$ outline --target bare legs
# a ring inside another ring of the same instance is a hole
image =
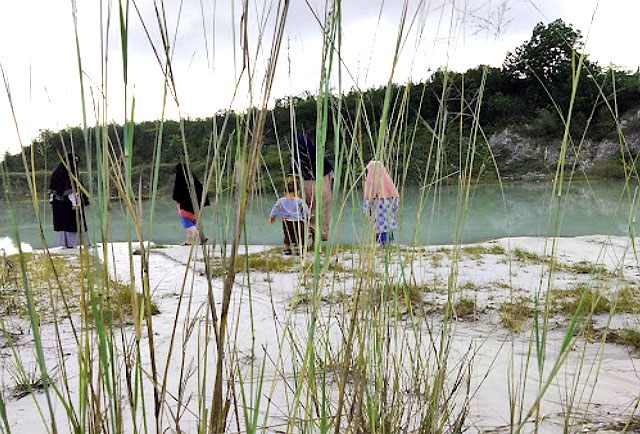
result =
[[[197,239],[197,226],[192,226],[188,228],[187,229],[187,237],[186,244],[190,245],[195,243]]]

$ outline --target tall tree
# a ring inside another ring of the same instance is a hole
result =
[[[535,27],[531,38],[520,46],[516,48],[514,52],[508,52],[503,65],[503,70],[514,79],[538,79],[548,83],[552,83],[561,80],[566,80],[571,72],[571,64],[574,53],[579,53],[583,48],[582,33],[571,26],[564,23],[562,19],[558,19],[546,25],[538,23]]]
[[[532,37],[507,55],[503,65],[503,72],[511,82],[510,94],[524,102],[525,115],[539,117],[543,112],[558,117],[557,108],[565,115],[571,99],[573,83],[573,75],[583,51],[584,45],[581,32],[575,29],[569,24],[565,24],[560,18],[548,24],[538,23],[533,30]],[[599,92],[596,84],[600,79],[602,72],[600,67],[594,62],[590,62],[587,55],[583,56],[583,66],[574,106],[574,111],[585,111],[587,117],[597,100]],[[544,129],[551,135],[558,135],[563,126],[561,119],[553,123],[558,129]],[[543,118],[538,120],[549,125]]]

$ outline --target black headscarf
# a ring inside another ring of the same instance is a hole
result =
[[[194,207],[192,203],[189,187],[189,182],[187,172],[187,167],[182,162],[175,165],[176,178],[172,196],[173,200],[179,203],[181,209],[189,212],[194,213]],[[203,186],[194,174],[192,173],[193,182],[195,190],[195,195],[199,204],[201,203],[203,191]],[[210,204],[208,197],[205,197],[205,201],[204,206],[209,206]]]
[[[304,180],[315,180],[316,176],[316,145],[314,139],[306,135],[297,135],[293,148],[291,170],[292,174],[300,174]],[[324,156],[324,165],[323,176],[332,172],[333,168],[328,159]]]
[[[53,199],[62,200],[72,192],[71,178],[69,172],[76,174],[76,166],[79,161],[78,157],[74,157],[73,153],[69,153],[65,162],[61,162],[53,172],[49,184],[49,194],[53,195]],[[65,163],[69,163],[69,170],[65,167]]]

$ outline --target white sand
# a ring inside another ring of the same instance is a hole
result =
[[[469,297],[476,301],[477,314],[453,322],[448,369],[452,380],[460,367],[472,366],[470,401],[466,423],[470,431],[509,432],[509,382],[513,385],[524,413],[531,408],[541,383],[546,381],[567,329],[568,319],[555,315],[550,322],[546,352],[547,362],[540,382],[535,352],[531,345],[531,320],[521,333],[515,335],[502,325],[497,307],[514,296],[544,294],[548,286],[560,289],[595,280],[591,275],[558,271],[549,280],[546,268],[539,263],[508,260],[508,255],[484,254],[477,257],[465,255],[458,261],[456,298]],[[294,369],[291,360],[297,358],[292,341],[306,346],[310,320],[307,304],[291,309],[292,300],[301,292],[300,273],[268,273],[251,271],[249,277],[245,272],[238,273],[231,305],[229,335],[244,381],[250,382],[253,361],[253,378],[258,377],[263,357],[267,355],[259,421],[261,425],[269,402],[268,425],[273,427],[270,432],[286,431],[286,423],[292,410]],[[208,285],[203,274],[202,252],[184,245],[150,250],[150,287],[161,312],[152,318],[158,373],[163,374],[168,359],[170,364],[166,387],[170,393],[163,414],[163,427],[172,427],[172,413],[181,412],[180,427],[186,433],[196,429],[198,371],[203,372]],[[563,416],[569,407],[576,418],[587,411],[585,431],[595,431],[613,421],[623,421],[640,395],[639,357],[626,347],[612,344],[588,343],[578,338],[562,367],[541,400],[540,411],[542,418],[539,432],[562,432]],[[554,252],[559,263],[573,264],[583,261],[601,264],[611,271],[623,271],[623,279],[612,277],[606,283],[610,287],[639,286],[639,268],[628,239],[620,237],[589,236],[558,239]],[[403,271],[408,280],[433,286],[435,290],[424,295],[425,303],[443,304],[448,294],[436,288],[445,288],[450,269],[449,246],[424,247],[423,254],[392,254],[391,274]],[[34,403],[38,402],[47,420],[46,402],[42,393],[16,400],[7,397],[12,381],[8,368],[12,364],[9,349],[3,348],[1,377],[11,429],[19,433],[43,433],[43,423]],[[324,301],[318,316],[318,341],[330,344],[336,351],[350,314],[342,312],[342,304]],[[400,366],[408,366],[417,337],[412,331],[409,315],[404,313],[390,358]],[[423,341],[420,353],[435,364],[428,328],[432,327],[433,336],[439,336],[442,314],[438,312],[428,315],[416,315],[418,335]],[[68,320],[59,323],[71,390],[78,379],[77,348]],[[541,255],[550,254],[552,246],[537,238],[510,238],[482,244],[486,246],[500,245],[510,252],[517,248]],[[128,247],[123,242],[109,245],[111,271],[123,281],[130,280]],[[330,276],[321,283],[327,301],[330,293],[352,293],[354,280],[346,275],[335,280]],[[52,324],[44,324],[42,331],[48,367],[59,365]],[[24,333],[16,343],[26,366],[35,366],[30,334]],[[207,397],[209,403],[215,370],[215,339],[209,335]],[[615,314],[611,326],[640,329],[638,314]],[[222,278],[214,278],[210,284],[218,315],[222,298]],[[54,398],[60,432],[68,429],[63,406]],[[192,396],[186,408],[177,408],[175,397],[182,381],[184,396]],[[340,253],[339,262],[350,269],[357,262],[357,253]],[[135,283],[140,287],[140,256],[134,256]],[[142,357],[148,361],[148,337],[144,331],[141,343]],[[595,326],[604,326],[610,316],[601,314],[594,319]],[[148,408],[153,406],[153,390],[147,386],[145,395]],[[273,246],[249,246],[249,253],[261,252]],[[177,324],[172,354],[168,357],[174,323]],[[230,432],[237,430],[233,410],[230,415]],[[452,401],[461,404],[466,393],[462,390]],[[133,335],[133,326],[124,328],[129,341]],[[125,420],[125,433],[131,428],[131,420]],[[185,291],[180,302],[181,287],[186,277]],[[410,407],[412,392],[408,391],[406,400]],[[440,261],[433,261],[434,252],[439,252]],[[526,426],[522,432],[530,432],[533,426]],[[572,396],[576,399],[571,405],[566,401]],[[527,354],[532,350],[527,368]]]
[[[18,253],[18,249],[10,237],[0,237],[0,254],[10,255]],[[32,250],[31,246],[25,243],[21,243],[22,251],[25,252],[31,252]]]

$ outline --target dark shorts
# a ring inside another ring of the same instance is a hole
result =
[[[305,230],[305,226],[303,221],[282,220],[282,222],[284,237],[284,244],[287,245],[295,244],[301,246],[303,243]]]

